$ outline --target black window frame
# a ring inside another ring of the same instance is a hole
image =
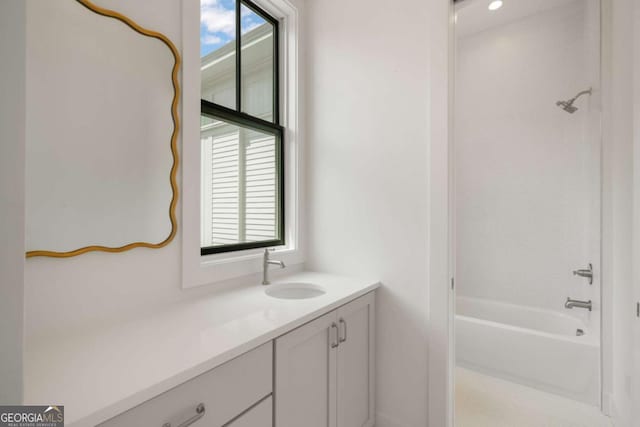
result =
[[[236,36],[235,40],[236,64],[235,76],[236,88],[236,104],[234,109],[201,99],[201,116],[222,120],[241,127],[275,136],[276,151],[277,199],[278,230],[276,239],[256,242],[251,242],[205,247],[201,247],[201,256],[245,250],[285,245],[285,190],[284,139],[285,129],[280,124],[280,81],[279,46],[279,21],[250,0],[235,0],[235,10]],[[242,4],[248,8],[273,26],[274,35],[273,40],[273,107],[272,122],[251,115],[242,111],[242,59],[241,8]]]

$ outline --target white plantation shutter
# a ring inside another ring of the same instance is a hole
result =
[[[277,210],[276,152],[275,137],[266,135],[254,134],[249,140],[246,157],[246,241],[252,241],[273,240],[277,238]]]
[[[277,239],[277,213],[276,142],[273,136],[254,131],[241,129],[236,126],[217,122],[210,131],[203,131],[201,136],[202,152],[202,180],[201,245],[206,247]]]

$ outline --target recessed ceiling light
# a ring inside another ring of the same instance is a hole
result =
[[[489,4],[488,8],[490,11],[494,11],[497,10],[503,6],[503,1],[501,0],[494,0]]]

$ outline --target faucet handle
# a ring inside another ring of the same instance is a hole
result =
[[[593,267],[591,263],[589,263],[587,269],[582,269],[574,270],[573,273],[574,276],[578,276],[583,277],[588,279],[590,285],[594,284],[593,283],[594,274],[593,271]]]

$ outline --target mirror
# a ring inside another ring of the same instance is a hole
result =
[[[167,245],[176,234],[177,225],[175,214],[178,192],[176,184],[179,86],[178,77],[180,58],[176,46],[164,35],[145,29],[119,13],[101,8],[86,0],[28,1],[27,8],[27,116],[26,239],[27,257],[39,256],[68,257],[95,250],[117,252],[139,247],[157,248]]]

